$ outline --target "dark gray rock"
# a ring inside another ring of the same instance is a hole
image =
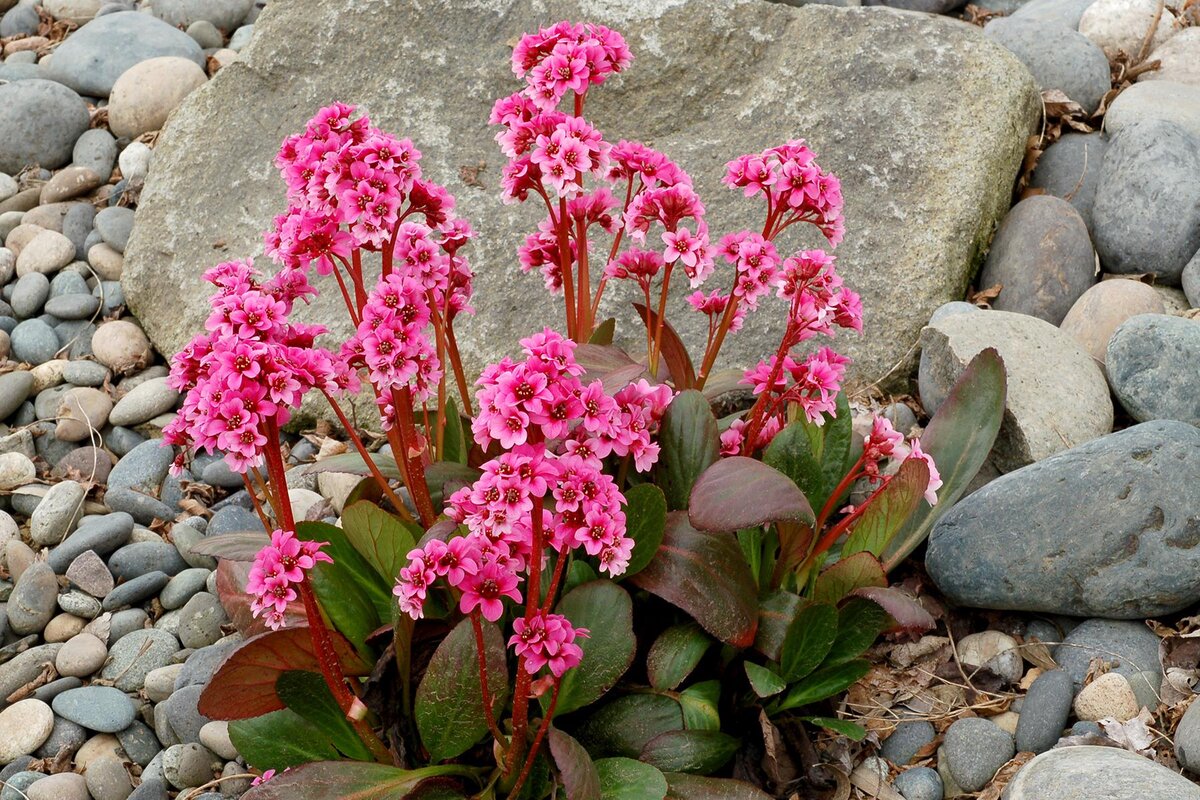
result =
[[[197,21],[203,20],[227,33],[231,32],[241,24],[253,5],[253,0],[156,0],[153,13],[173,26],[187,28]]]
[[[1070,674],[1064,670],[1058,669],[1042,673],[1029,688],[1021,708],[1015,736],[1016,749],[1020,752],[1040,753],[1050,749],[1058,741],[1070,715],[1074,692],[1074,682]]]
[[[209,522],[207,529],[207,536],[213,536],[231,532],[262,531],[264,526],[256,513],[239,506],[227,506],[218,511]]]
[[[1095,258],[1086,225],[1076,210],[1065,200],[1049,195],[1035,195],[1019,202],[1005,218],[992,243],[979,280],[982,287],[1001,285],[1003,290],[992,304],[995,309],[1036,316],[1055,325],[1060,324],[1073,304],[1095,281]]]
[[[208,577],[211,573],[210,569],[188,568],[173,576],[161,593],[160,600],[165,610],[174,610],[182,608],[192,596],[204,589]]]
[[[1131,679],[1140,672],[1158,676],[1159,681],[1151,686],[1157,691],[1161,682],[1158,639],[1142,622],[1098,619],[1091,619],[1080,624],[1067,635],[1056,652],[1055,658],[1062,670],[1070,674],[1077,688],[1081,686],[1092,660],[1098,658],[1112,667],[1113,671]]]
[[[1200,139],[1180,126],[1165,120],[1149,119],[1128,125],[1112,138],[1104,161],[1093,207],[1094,243],[1105,271],[1120,274],[1152,273],[1162,284],[1179,285],[1184,267],[1200,247],[1200,182],[1194,178],[1200,171]]]
[[[1101,48],[1077,31],[1053,25],[1047,25],[1037,20],[1016,18],[997,18],[986,24],[984,35],[1008,49],[1025,64],[1042,90],[1059,90],[1083,107],[1086,112],[1092,113],[1111,86],[1108,60]]]
[[[1200,426],[1200,372],[1195,368],[1200,362],[1200,322],[1178,317],[1159,314],[1141,314],[1131,318],[1117,328],[1108,344],[1106,362],[1109,383],[1122,406],[1135,420],[1173,419]]]
[[[112,134],[102,128],[87,130],[75,143],[72,164],[90,169],[107,182],[111,174],[118,155],[117,143]],[[84,255],[80,260],[86,260]]]
[[[100,300],[90,294],[68,294],[48,299],[45,308],[46,312],[53,315],[66,320],[83,320],[90,319],[100,307]]]
[[[176,691],[188,686],[204,686],[226,658],[236,650],[241,643],[240,636],[231,636],[212,645],[198,649],[189,655],[184,663],[184,667],[176,678],[175,687]]]
[[[100,234],[104,242],[117,251],[123,254],[131,232],[134,220],[134,213],[133,209],[122,207],[103,208],[96,216],[95,227]]]
[[[908,764],[920,749],[934,740],[937,734],[932,724],[923,720],[918,720],[900,722],[894,730],[883,743],[879,751],[880,755],[898,766],[904,766]]]
[[[63,573],[75,558],[87,550],[94,550],[99,556],[108,556],[128,541],[133,530],[134,520],[127,514],[117,512],[103,516],[83,518],[78,527],[66,540],[51,551],[46,562],[58,573]]]
[[[34,693],[33,697],[48,704],[52,702],[53,698],[65,691],[82,686],[82,680],[77,677],[66,677],[54,680],[38,688]]]
[[[1046,25],[1057,25],[1072,30],[1078,30],[1081,15],[1097,0],[1031,0],[1012,13],[1013,18],[1024,20],[1035,20]]]
[[[153,779],[143,781],[134,791],[127,800],[168,800],[169,795],[166,783],[164,779]]]
[[[15,691],[36,678],[48,664],[53,666],[58,652],[63,645],[56,643],[31,647],[0,664],[0,697],[7,697]]]
[[[941,800],[943,796],[943,783],[937,771],[928,767],[914,767],[903,772],[897,776],[894,782],[894,787],[907,800]]]
[[[169,577],[166,573],[159,571],[153,571],[139,576],[118,585],[104,598],[102,606],[104,611],[111,611],[137,604],[154,596],[168,583]]]
[[[40,319],[28,319],[19,323],[10,334],[11,349],[14,359],[35,365],[39,365],[54,358],[60,348],[60,343],[54,329]]]
[[[1015,753],[1013,737],[990,720],[976,717],[959,719],[946,730],[944,744],[950,772],[957,784],[967,792],[980,791]]]
[[[8,626],[11,631],[19,635],[41,633],[55,613],[58,587],[54,571],[44,562],[38,561],[27,567],[16,583],[7,603]]]
[[[932,578],[951,601],[969,606],[1116,618],[1141,618],[1179,611],[1200,599],[1200,429],[1177,421],[1148,422],[1095,440],[1000,477],[960,501],[936,523],[929,540],[925,564]],[[1063,502],[1071,502],[1071,513],[1064,513]],[[1068,500],[1087,497],[1087,503]]]
[[[32,784],[49,776],[43,773],[31,771],[19,771],[10,776],[5,782],[4,786],[0,793],[0,800],[27,800],[27,791]]]
[[[166,476],[174,457],[173,448],[163,446],[160,440],[149,440],[139,444],[122,457],[114,468],[109,478],[109,489],[131,489],[156,496],[163,480]]]
[[[923,12],[935,14],[943,14],[951,12],[964,4],[965,0],[864,0],[863,5],[868,6],[885,6],[898,9]]]
[[[0,172],[15,175],[34,163],[52,169],[69,163],[75,142],[88,127],[90,119],[86,104],[74,91],[56,82],[37,79],[31,79],[0,85]]]
[[[1085,745],[1051,750],[1038,756],[1021,768],[1005,789],[1002,800],[1143,800],[1200,800],[1200,788],[1180,774],[1147,758],[1121,748]]]
[[[1174,741],[1175,755],[1178,762],[1186,769],[1195,774],[1200,774],[1200,706],[1193,701],[1188,707],[1175,730]]]
[[[1200,250],[1195,254],[1185,267],[1181,277],[1182,287],[1189,304],[1194,308],[1200,306]]]
[[[198,44],[183,32],[148,14],[130,11],[97,18],[83,26],[58,47],[47,71],[48,76],[82,94],[103,98],[108,96],[116,79],[130,67],[145,60],[162,56],[176,56],[190,59],[203,67],[205,62],[203,53]]]
[[[156,571],[172,576],[188,567],[172,544],[161,540],[155,541],[136,542],[124,546],[111,555],[107,564],[117,580],[129,580]]]
[[[205,686],[193,685],[176,690],[164,703],[168,722],[181,743],[200,743],[199,734],[200,730],[210,719],[199,712],[198,707],[199,698]]]
[[[89,203],[83,202],[72,203],[63,219],[62,232],[75,246],[75,260],[80,261],[86,260],[86,239],[92,228],[95,214],[94,207]],[[60,277],[73,275],[82,279],[77,273],[69,271],[59,273]],[[99,130],[93,129],[87,133]]]
[[[117,737],[123,749],[132,761],[142,767],[146,766],[162,749],[161,745],[151,728],[139,720],[135,720],[129,727],[117,733]]]
[[[200,592],[192,597],[179,612],[179,637],[185,647],[196,648],[211,645],[221,638],[221,626],[228,622],[224,609],[215,595],[208,592]]]
[[[124,729],[132,723],[136,715],[136,709],[129,697],[116,688],[105,686],[88,686],[66,691],[54,698],[52,706],[56,714],[91,730],[104,733],[114,733]]]
[[[90,735],[86,729],[78,724],[60,716],[55,716],[54,726],[49,737],[35,753],[40,758],[54,758],[61,753],[72,755],[86,742]]]
[[[27,371],[16,371],[0,375],[0,420],[9,418],[30,395],[34,381],[32,374]]]

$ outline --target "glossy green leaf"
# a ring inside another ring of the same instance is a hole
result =
[[[863,598],[852,597],[838,609],[838,630],[837,637],[823,663],[826,667],[844,663],[860,656],[873,644],[880,634],[893,624],[891,617],[876,603]]]
[[[640,572],[653,558],[662,542],[666,519],[667,510],[666,499],[661,489],[649,483],[635,486],[625,492],[626,504],[625,510],[627,525],[626,535],[635,542],[627,569],[620,578],[625,579]]]
[[[563,594],[567,593],[580,585],[599,579],[599,573],[589,564],[584,560],[573,559],[568,565],[563,583]]]
[[[797,421],[787,426],[777,434],[763,453],[763,461],[791,479],[801,490],[813,508],[821,508],[834,484],[828,484],[822,462],[812,453],[812,444],[803,424]]]
[[[887,587],[887,580],[882,567],[876,557],[868,552],[863,551],[841,559],[822,572],[818,577],[813,592],[813,599],[821,602],[836,603],[856,589],[867,587]]]
[[[666,731],[683,729],[684,722],[680,705],[674,698],[658,694],[640,693],[621,696],[594,711],[576,731],[576,736],[594,758],[609,756],[621,756],[636,758],[649,740]]]
[[[820,668],[805,679],[791,688],[780,703],[777,710],[784,710],[801,707],[820,701],[845,691],[869,672],[871,664],[864,659],[855,659],[844,663]]]
[[[464,431],[464,422],[458,411],[457,405],[453,398],[447,397],[446,402],[446,423],[444,428],[442,450],[440,454],[440,460],[466,465],[472,441],[470,435]]]
[[[779,589],[767,595],[760,601],[758,629],[754,645],[757,650],[774,661],[779,660],[785,638],[789,627],[805,601],[794,593]]]
[[[469,767],[454,765],[427,767],[414,770],[404,770],[385,765],[342,761],[328,761],[307,764],[276,775],[271,779],[251,789],[243,796],[244,800],[361,800],[447,800],[466,797],[457,787],[465,780],[478,784],[479,771]]]
[[[654,766],[663,771],[708,774],[717,770],[729,762],[740,745],[738,739],[722,732],[709,730],[685,730],[665,732],[648,742],[640,755],[641,760]]]
[[[666,800],[771,800],[771,797],[758,788],[739,780],[716,778],[674,772],[665,774],[669,785]]]
[[[339,759],[340,755],[327,736],[317,726],[290,710],[284,709],[259,716],[230,722],[228,729],[230,740],[247,764],[261,770],[273,769],[281,770],[309,762]]]
[[[471,621],[465,618],[452,630],[435,651],[416,693],[414,714],[421,739],[433,762],[456,757],[474,746],[488,731],[484,709],[475,637]],[[509,687],[503,638],[496,624],[482,621],[488,668],[489,689],[493,694],[493,708],[498,711],[504,707]]]
[[[821,433],[821,445],[819,455],[826,477],[826,485],[830,491],[838,484],[851,467],[858,454],[851,453],[853,435],[852,426],[852,417],[847,396],[843,391],[837,396],[835,414],[824,413],[824,424],[816,427],[805,419],[801,422],[811,428],[819,428]]]
[[[685,728],[691,730],[720,730],[720,718],[718,708],[722,682],[716,679],[695,684],[679,693],[679,699],[684,719]]]
[[[814,520],[813,511],[804,495],[794,481],[782,472],[758,460],[739,456],[731,456],[719,460],[702,473],[694,484],[688,509],[689,521],[699,530],[713,532],[730,532],[771,522],[793,520],[810,526]]]
[[[862,514],[853,524],[841,552],[843,558],[861,552],[868,552],[877,558],[881,557],[895,535],[904,524],[924,501],[924,493],[929,482],[929,468],[923,459],[908,459],[901,466],[898,472],[881,488],[871,495]]]
[[[323,549],[333,560],[332,564],[321,562],[313,571],[325,574],[335,573],[341,581],[352,584],[363,594],[373,606],[378,620],[389,620],[395,603],[391,590],[394,579],[387,579],[356,549],[343,529],[323,522],[301,522],[296,525],[299,538],[329,543]]]
[[[861,741],[867,736],[867,730],[858,724],[849,721],[836,718],[815,716],[800,717],[810,723],[836,732],[854,741]]]
[[[632,602],[626,590],[608,580],[597,580],[579,586],[563,597],[555,611],[564,615],[574,626],[589,629],[589,637],[575,640],[584,652],[580,664],[565,673],[561,680],[556,713],[565,714],[596,701],[612,688],[632,663],[636,650],[636,639],[633,631]]]
[[[548,744],[555,763],[562,778],[568,800],[599,800],[601,796],[599,772],[585,749],[573,737],[551,726],[548,735]]]
[[[895,536],[884,554],[884,570],[891,571],[928,536],[934,524],[963,494],[984,463],[991,450],[1002,423],[1006,399],[1007,380],[1003,362],[995,348],[987,348],[973,358],[931,420],[921,438],[922,450],[932,456],[944,484],[938,491],[938,504],[932,507],[919,507]]]
[[[279,675],[276,684],[276,692],[287,707],[317,727],[342,754],[351,759],[362,761],[373,761],[371,752],[363,743],[341,710],[321,675],[312,672],[288,671]]]
[[[768,698],[779,694],[787,688],[786,682],[777,674],[769,668],[746,661],[743,666],[752,689],[759,698]]]
[[[658,479],[654,482],[663,489],[670,510],[678,510],[687,508],[692,489],[698,477],[718,459],[720,447],[716,420],[705,397],[698,391],[688,390],[678,393],[668,407],[661,424],[658,440],[661,450],[656,470]]]
[[[666,797],[668,786],[666,779],[662,772],[653,766],[630,758],[617,757],[602,759],[596,762],[600,783],[602,800],[662,800]]]
[[[809,674],[822,663],[836,639],[838,627],[838,612],[833,606],[823,603],[812,603],[801,609],[788,628],[780,655],[780,675],[788,684],[795,683]]]
[[[435,510],[442,509],[445,499],[460,488],[473,484],[481,474],[480,470],[456,462],[438,461],[427,466],[425,470],[425,477],[433,505]]]
[[[684,512],[673,512],[668,515],[663,541],[655,558],[631,580],[638,587],[649,591],[690,614],[704,629],[721,641],[736,647],[747,647],[753,643],[757,624],[757,587],[734,536],[730,534],[700,532],[691,527]]]
[[[417,526],[407,523],[373,503],[361,501],[345,508],[342,517],[342,529],[350,543],[361,556],[369,562],[388,586],[393,585],[400,570],[408,564],[407,554],[414,548],[422,532]]]
[[[607,346],[612,344],[616,326],[616,321],[615,317],[609,317],[595,327],[591,335],[588,340],[588,344]]]
[[[379,610],[365,591],[346,571],[337,569],[334,564],[318,563],[309,574],[313,591],[320,606],[335,628],[351,642],[359,652],[365,654],[369,652],[366,641],[381,624]]]
[[[668,690],[677,688],[695,668],[714,642],[695,622],[673,626],[662,632],[651,646],[646,658],[647,673],[652,687],[661,690]]]

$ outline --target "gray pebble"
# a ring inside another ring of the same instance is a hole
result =
[[[63,573],[74,559],[87,550],[94,550],[99,556],[108,556],[128,541],[132,533],[134,521],[128,514],[117,512],[111,514],[83,518],[74,533],[61,544],[50,552],[46,562],[58,573]]]
[[[27,319],[16,326],[10,335],[12,354],[17,360],[36,365],[54,359],[60,347],[59,340],[53,328],[39,319]]]
[[[138,446],[146,441],[145,437],[132,430],[118,426],[109,429],[105,440],[108,447],[119,457],[125,457]]]
[[[163,750],[161,745],[151,728],[139,720],[135,720],[132,724],[125,729],[117,733],[117,738],[131,761],[144,768],[149,763]]]
[[[17,371],[0,375],[0,419],[6,419],[14,413],[29,396],[35,380],[29,371]]]
[[[89,202],[72,203],[62,221],[62,232],[75,246],[75,261],[86,261],[86,255],[87,251],[85,245],[87,237],[92,230],[95,213],[94,208]],[[97,129],[88,132],[95,132],[107,135],[105,131]],[[59,274],[72,275],[77,274],[68,270]]]
[[[143,773],[143,781],[134,791],[127,800],[168,800],[168,792],[165,780],[153,779],[147,780]]]
[[[41,633],[54,614],[58,590],[57,581],[53,570],[44,562],[36,562],[27,568],[17,581],[8,602],[8,626],[15,634],[22,635]]]
[[[103,610],[112,611],[142,602],[156,595],[167,584],[169,577],[161,571],[153,571],[124,582],[114,588],[103,600]]]
[[[214,773],[221,768],[221,762],[217,757],[201,745],[192,743],[173,746],[164,751],[162,765],[164,775],[169,783],[179,789],[197,787],[213,779]]]
[[[65,691],[82,686],[82,680],[77,677],[66,677],[57,679],[40,687],[34,692],[33,697],[45,703],[50,704],[55,696]]]
[[[115,687],[123,691],[136,691],[141,688],[147,673],[153,669],[166,665],[180,648],[178,640],[171,634],[164,631],[152,629],[142,629],[130,633],[110,646],[110,659],[101,674],[103,678],[115,681]]]
[[[177,690],[160,706],[164,708],[172,730],[182,743],[200,743],[200,729],[211,720],[199,712],[198,707],[199,698],[204,689],[204,686],[194,685]]]
[[[22,771],[8,777],[0,794],[0,800],[27,800],[27,791],[34,782],[49,777],[43,773],[28,771]]]
[[[1021,709],[1016,731],[1015,742],[1018,751],[1040,753],[1050,749],[1058,741],[1070,715],[1074,691],[1074,683],[1069,673],[1063,670],[1053,670],[1042,673],[1030,686]]]
[[[1015,753],[1013,737],[990,720],[975,717],[956,720],[946,731],[944,744],[951,774],[962,789],[968,792],[980,791]]]
[[[152,572],[162,572],[168,575],[174,575],[188,567],[172,544],[161,540],[130,543],[119,549],[108,559],[108,566],[117,580],[128,580]]]
[[[200,592],[193,596],[180,610],[180,624],[179,637],[185,647],[194,648],[204,647],[212,644],[221,638],[221,626],[228,622],[224,610],[216,596],[207,592]]]
[[[75,143],[73,155],[73,164],[90,169],[107,182],[113,170],[118,153],[116,140],[108,131],[102,128],[86,130]]]
[[[932,724],[925,720],[915,721],[900,722],[896,728],[883,743],[880,750],[880,755],[898,766],[903,766],[908,764],[920,749],[934,740],[937,734]]]
[[[105,733],[115,733],[128,727],[135,720],[136,710],[130,698],[118,689],[106,686],[87,686],[66,691],[54,698],[52,706],[56,714],[94,731]]]
[[[897,776],[894,782],[894,787],[907,800],[941,800],[943,793],[943,784],[941,778],[936,770],[926,767],[914,767],[903,772]]]
[[[40,314],[49,296],[50,290],[50,280],[43,273],[31,272],[18,279],[14,289],[11,301],[14,312],[22,319],[30,319]]]
[[[49,737],[35,753],[40,758],[54,758],[60,753],[66,753],[72,756],[86,742],[90,735],[86,729],[74,722],[60,716],[55,716],[54,726]]]
[[[88,790],[94,800],[127,800],[133,789],[129,776],[120,760],[111,756],[104,756],[89,762],[84,776]]]
[[[103,385],[104,381],[110,377],[111,373],[106,367],[96,362],[83,360],[84,361],[70,361],[64,367],[63,375],[65,380],[75,386],[96,387]]]
[[[1159,663],[1159,640],[1141,621],[1090,619],[1080,624],[1064,637],[1055,657],[1061,669],[1071,674],[1077,688],[1081,686],[1093,657],[1114,665],[1113,670],[1129,678],[1141,671],[1157,672]]]
[[[96,214],[95,221],[95,228],[104,242],[118,252],[123,254],[131,232],[134,220],[134,213],[133,209],[122,207],[112,207],[103,209]]]
[[[101,614],[102,608],[101,601],[85,593],[75,590],[69,590],[58,597],[58,605],[65,612],[86,619],[93,619]]]
[[[91,318],[101,305],[99,299],[89,294],[71,294],[52,298],[46,302],[45,308],[47,312],[65,320],[81,320]]]
[[[160,596],[160,601],[164,609],[169,610],[181,609],[195,594],[204,590],[207,579],[211,571],[207,569],[191,568],[182,571],[170,579]]]

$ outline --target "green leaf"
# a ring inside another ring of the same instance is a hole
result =
[[[919,508],[895,536],[884,554],[884,569],[890,572],[928,536],[934,524],[963,494],[984,463],[996,439],[1004,414],[1007,381],[1003,362],[995,349],[988,348],[976,355],[968,365],[926,428],[921,438],[922,450],[932,457],[943,481],[936,506]]]
[[[829,666],[845,663],[862,655],[875,641],[881,633],[893,624],[891,617],[877,603],[858,597],[850,599],[838,609],[837,636],[822,665]]]
[[[276,684],[276,692],[287,707],[317,727],[340,752],[349,758],[361,761],[372,761],[373,757],[341,710],[321,675],[304,671],[288,671],[279,675]]]
[[[588,344],[597,345],[612,345],[616,325],[616,321],[615,317],[610,317],[596,326],[588,340]]]
[[[843,692],[869,672],[871,664],[864,659],[855,659],[844,663],[820,668],[790,690],[780,703],[777,710],[783,710],[805,706]]]
[[[361,654],[367,654],[371,650],[365,642],[381,624],[379,611],[365,591],[345,570],[338,569],[335,564],[319,563],[310,571],[309,576],[316,599],[334,627],[349,640]]]
[[[743,666],[752,689],[759,698],[768,698],[776,695],[787,689],[787,684],[780,676],[770,669],[752,662],[746,661]]]
[[[705,630],[724,643],[737,647],[748,647],[754,640],[757,623],[757,588],[734,535],[703,533],[692,528],[684,512],[673,512],[668,515],[663,541],[655,558],[630,581],[638,587],[649,591],[690,614]]]
[[[738,780],[698,776],[681,773],[666,773],[669,788],[666,800],[771,800],[771,797],[752,785]]]
[[[933,629],[936,625],[936,620],[920,603],[914,596],[898,588],[890,587],[865,587],[854,590],[853,594],[874,602],[881,606],[895,622],[895,629],[918,633]]]
[[[424,533],[416,526],[408,523],[370,502],[361,501],[345,508],[342,517],[342,529],[350,543],[360,555],[367,560],[389,587],[394,583],[401,569],[409,564],[407,554],[416,547],[416,543]]]
[[[777,434],[763,453],[763,461],[795,482],[807,499],[812,507],[821,508],[833,486],[840,477],[834,479],[834,484],[827,483],[823,465],[813,453],[810,439],[803,424],[795,421]]]
[[[594,758],[613,755],[636,758],[649,740],[666,731],[683,729],[684,722],[680,704],[672,697],[656,694],[641,693],[621,696],[593,712],[576,731],[576,736]]]
[[[691,524],[699,530],[713,532],[728,532],[784,520],[794,520],[806,525],[812,525],[814,521],[813,511],[801,490],[788,476],[761,461],[741,456],[732,456],[721,459],[708,468],[695,482],[691,495],[688,513]]]
[[[562,585],[564,594],[585,583],[598,580],[600,576],[593,567],[585,561],[573,558],[566,569],[566,575]]]
[[[305,474],[315,474],[323,472],[337,472],[367,476],[372,474],[366,462],[358,452],[349,452],[323,458],[304,469]],[[400,481],[402,477],[398,464],[390,453],[378,452],[370,454],[373,462],[384,477]]]
[[[838,612],[831,604],[813,603],[803,608],[789,626],[780,655],[780,674],[787,683],[794,683],[812,672],[822,663],[836,639],[838,628]]]
[[[661,448],[657,469],[658,478],[655,482],[663,489],[669,508],[675,510],[687,508],[693,486],[699,476],[718,459],[720,448],[716,420],[704,395],[696,390],[687,390],[676,395],[663,417],[658,441]]]
[[[479,662],[471,619],[464,619],[452,630],[435,651],[416,693],[414,714],[421,739],[434,762],[456,757],[470,749],[488,732],[479,675]],[[508,691],[508,680],[503,637],[495,624],[482,621],[490,690],[493,694],[493,707],[497,712],[504,707]]]
[[[471,437],[464,432],[463,420],[458,411],[454,398],[446,397],[446,422],[443,437],[442,451],[439,455],[441,460],[466,465],[471,444]]]
[[[425,470],[425,477],[435,511],[443,507],[445,497],[450,495],[459,488],[473,484],[481,475],[480,470],[456,462],[438,461],[428,465]]]
[[[336,573],[343,582],[353,584],[373,606],[378,620],[390,620],[395,601],[391,592],[393,579],[384,578],[354,546],[343,529],[323,522],[301,522],[296,525],[299,538],[328,542],[324,550],[333,560],[332,564],[320,562],[314,571],[325,573]]]
[[[822,572],[818,577],[813,592],[813,599],[823,602],[836,603],[856,589],[867,587],[887,587],[887,580],[882,567],[876,557],[869,552],[863,551],[841,559]]]
[[[666,499],[661,489],[652,484],[641,484],[631,488],[625,492],[626,535],[634,541],[629,564],[621,578],[625,579],[641,571],[653,558],[662,542],[667,512]]]
[[[861,726],[849,721],[836,718],[813,716],[800,717],[803,720],[843,735],[855,742],[861,741],[867,736],[867,730]]]
[[[865,509],[853,526],[841,552],[843,558],[861,552],[868,552],[877,558],[881,557],[897,532],[923,502],[923,496],[929,481],[929,468],[923,459],[908,459],[901,466],[898,472],[866,501]]]
[[[328,761],[303,765],[277,775],[243,795],[244,800],[369,800],[448,800],[465,797],[464,792],[454,787],[459,778],[469,778],[478,784],[479,771],[470,767],[455,765],[426,767],[414,770],[404,770],[385,765],[342,761]]]
[[[238,752],[248,764],[262,770],[272,769],[281,770],[308,762],[338,759],[340,755],[323,731],[291,710],[285,709],[247,719],[231,721],[228,728],[230,739]]]
[[[665,732],[648,742],[639,758],[663,771],[709,774],[722,767],[729,761],[740,746],[740,740],[719,731],[703,730],[686,730]]]
[[[691,730],[720,730],[720,719],[718,709],[721,687],[719,679],[694,684],[679,694],[679,699],[684,719],[685,728]]]
[[[636,650],[636,641],[633,631],[632,602],[626,590],[608,580],[597,580],[579,586],[563,597],[555,611],[566,616],[573,626],[589,629],[589,637],[576,639],[583,652],[581,663],[562,676],[556,708],[558,714],[565,714],[596,701],[612,688],[632,663]],[[548,705],[549,699],[547,695],[544,699]]]
[[[599,772],[585,749],[572,737],[552,726],[548,734],[549,747],[555,763],[562,777],[568,800],[599,800],[601,793]]]
[[[671,690],[679,686],[696,667],[713,642],[695,622],[669,627],[653,643],[646,657],[647,672],[652,687],[661,690]]]
[[[629,758],[603,758],[595,763],[599,775],[602,800],[662,800],[666,797],[668,786],[666,779],[660,770],[648,764]]]
[[[761,599],[759,610],[759,621],[756,638],[754,644],[755,648],[772,660],[778,661],[781,656],[782,647],[789,627],[805,601],[794,593],[779,589]]]
[[[825,473],[827,490],[832,491],[852,466],[851,449],[853,435],[852,426],[852,418],[846,393],[842,392],[837,396],[835,414],[823,413],[825,421],[820,427],[822,435],[822,444],[820,458]],[[805,419],[804,424],[814,427],[809,423]]]

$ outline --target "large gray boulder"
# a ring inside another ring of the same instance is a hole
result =
[[[882,9],[795,8],[753,0],[486,0],[396,4],[379,0],[291,0],[267,5],[243,59],[226,68],[180,106],[159,144],[126,253],[123,282],[127,299],[151,338],[164,352],[174,352],[203,327],[209,290],[200,274],[214,262],[262,252],[261,232],[285,206],[284,190],[271,162],[283,137],[302,128],[315,109],[334,100],[360,104],[378,126],[413,139],[423,154],[423,174],[447,184],[480,237],[468,248],[476,272],[475,318],[463,321],[459,338],[469,373],[516,347],[517,338],[547,323],[561,327],[561,301],[544,296],[540,276],[519,273],[515,252],[543,215],[537,207],[502,205],[498,186],[503,158],[486,121],[494,100],[521,88],[509,69],[510,46],[518,36],[556,19],[585,19],[623,30],[636,57],[632,69],[589,96],[588,115],[611,139],[643,139],[672,156],[695,178],[716,237],[739,227],[761,227],[762,207],[719,185],[729,158],[802,136],[816,149],[822,166],[842,176],[847,237],[836,253],[847,284],[864,295],[865,333],[837,343],[855,359],[853,378],[902,380],[913,362],[920,327],[939,304],[961,298],[995,225],[1004,214],[1037,105],[1031,78],[1015,58],[962,23]],[[785,317],[778,301],[770,300],[723,349],[724,366],[753,364],[775,345]],[[320,280],[323,295],[298,315],[345,333],[348,327],[334,283]],[[625,341],[636,346],[641,335],[629,294],[619,290],[605,294]],[[669,317],[695,349],[703,347],[707,321],[678,300]],[[481,186],[465,184],[459,168],[482,163]],[[817,244],[810,231],[785,242],[789,248]]]
[[[937,522],[930,536],[926,558],[927,572],[948,599],[963,606],[1121,619],[1136,619],[1174,613],[1200,600],[1200,429],[1182,422],[1162,420],[1144,423],[1087,443],[1000,477],[960,501]]]
[[[1086,745],[1050,750],[1031,760],[1014,776],[1002,795],[1003,800],[1200,800],[1200,788],[1180,774],[1150,759],[1120,748]]]

